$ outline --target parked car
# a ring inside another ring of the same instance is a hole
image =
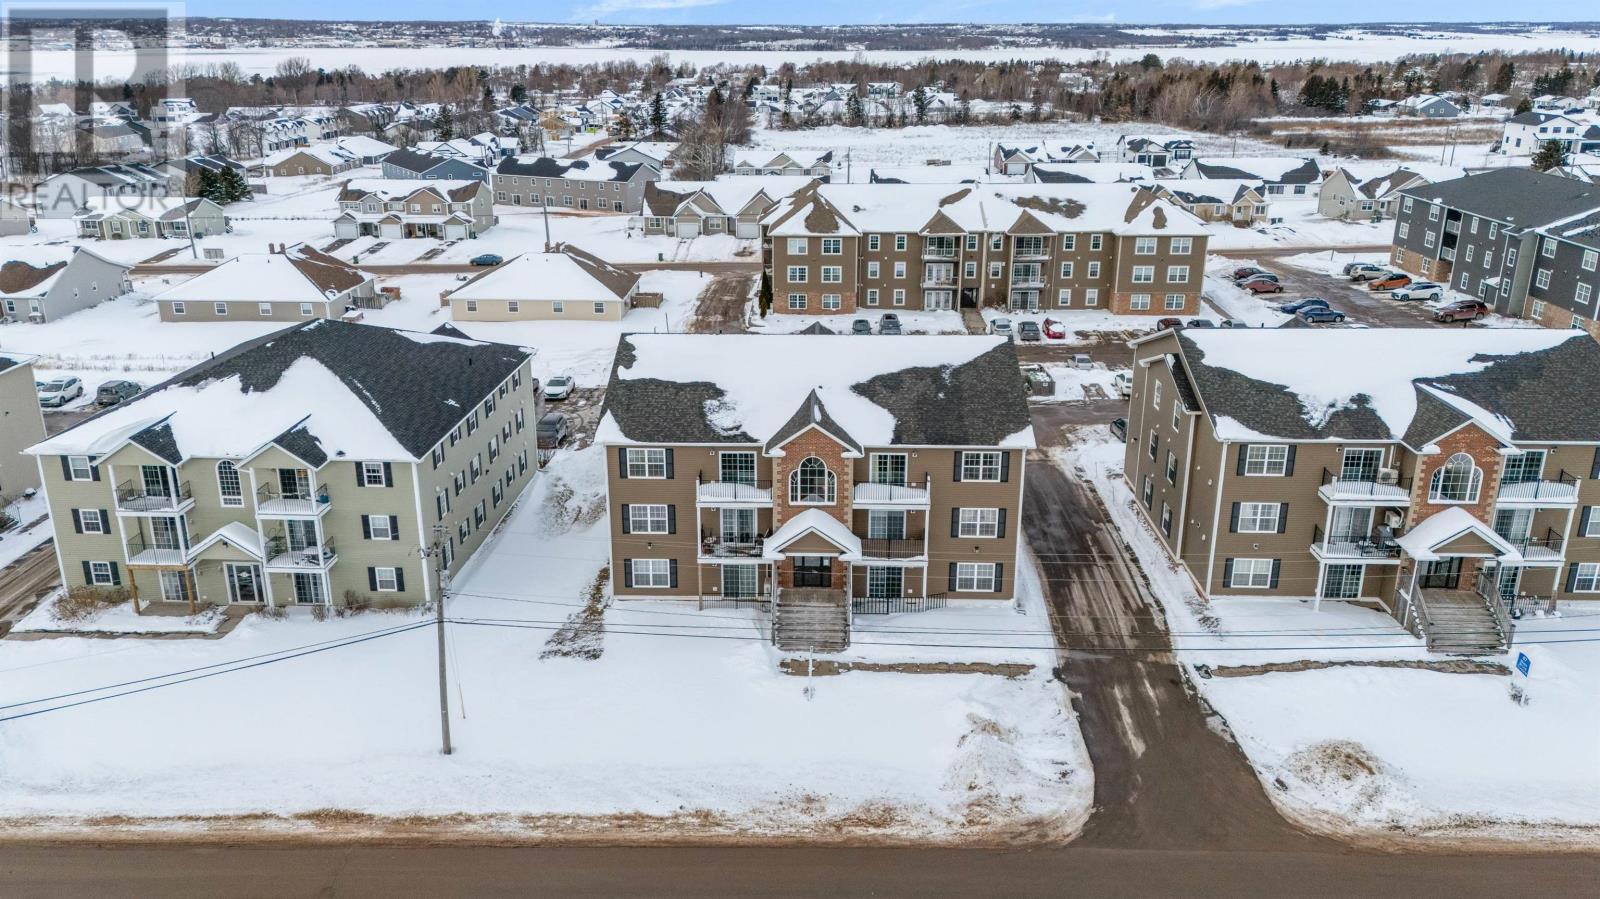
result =
[[[1224,319],[1218,323],[1218,327],[1231,329],[1236,328],[1245,328],[1250,327],[1245,323],[1240,321],[1229,319]]]
[[[1198,318],[1192,318],[1186,322],[1186,327],[1191,328],[1212,328],[1217,327],[1215,323],[1209,320]]]
[[[1241,280],[1259,274],[1270,274],[1264,269],[1253,266],[1244,266],[1234,269],[1231,276],[1233,280]]]
[[[127,380],[114,380],[105,382],[97,389],[95,402],[99,406],[112,406],[137,396],[142,390],[142,386],[135,382]]]
[[[870,321],[858,318],[853,321],[851,327],[851,334],[856,335],[870,335],[874,332]]]
[[[1317,298],[1305,298],[1298,300],[1283,304],[1278,307],[1279,312],[1291,314],[1296,314],[1305,309],[1315,306],[1328,307],[1329,303],[1325,299]]]
[[[992,334],[1003,336],[1010,338],[1014,336],[1014,329],[1012,321],[1007,318],[997,318],[990,321],[988,331]]]
[[[1131,398],[1131,387],[1132,383],[1131,376],[1128,372],[1117,372],[1113,378],[1113,385],[1119,397],[1126,399]]]
[[[39,404],[44,407],[62,407],[72,400],[82,397],[85,391],[81,379],[74,377],[68,377],[47,381],[35,382]]]
[[[1065,327],[1063,323],[1054,319],[1046,318],[1043,322],[1043,332],[1046,337],[1052,339],[1064,339],[1066,335]]]
[[[559,412],[548,412],[538,420],[536,432],[537,438],[537,448],[542,449],[556,449],[567,441],[570,437],[570,426],[568,416]]]
[[[1183,324],[1182,320],[1175,317],[1164,317],[1157,320],[1156,325],[1157,330],[1166,330],[1170,329],[1174,330],[1183,328]]]
[[[1080,352],[1073,355],[1072,363],[1075,368],[1087,370],[1094,368],[1094,362],[1091,356],[1087,353]]]
[[[1412,278],[1405,273],[1390,271],[1369,281],[1368,288],[1373,291],[1392,290],[1404,287],[1411,283]]]
[[[1426,281],[1417,281],[1392,291],[1390,295],[1393,299],[1405,301],[1414,300],[1441,300],[1446,287],[1438,283]]]
[[[878,333],[882,335],[900,335],[903,333],[900,321],[897,315],[890,313],[886,313],[880,319],[878,329]]]
[[[1343,312],[1324,306],[1310,307],[1301,311],[1298,316],[1307,323],[1333,322],[1340,323],[1344,322],[1346,316]]]
[[[470,260],[470,264],[474,266],[496,266],[502,263],[503,259],[500,255],[489,253],[479,255],[474,257]]]
[[[1439,308],[1434,315],[1435,320],[1441,322],[1451,322],[1483,319],[1490,311],[1489,307],[1484,302],[1474,299],[1466,299],[1447,304]]]
[[[1245,282],[1259,280],[1266,280],[1276,283],[1280,280],[1277,275],[1269,272],[1259,272],[1243,277],[1234,279],[1237,286]]]
[[[1112,435],[1122,442],[1126,442],[1127,426],[1126,418],[1115,418],[1110,424],[1109,428]]]
[[[547,379],[544,384],[544,395],[547,400],[563,400],[570,396],[575,386],[574,378],[569,374],[558,374]]]
[[[1032,321],[1021,321],[1017,326],[1017,338],[1023,342],[1038,342],[1042,340],[1042,333],[1038,324]]]
[[[1350,263],[1345,266],[1344,275],[1353,281],[1368,281],[1386,274],[1388,270],[1381,266],[1370,263]]]
[[[1283,293],[1283,286],[1275,281],[1263,279],[1253,279],[1240,283],[1240,287],[1254,294],[1273,293]]]

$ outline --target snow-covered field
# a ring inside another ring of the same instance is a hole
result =
[[[1519,706],[1508,697],[1513,676],[1374,666],[1373,662],[1440,661],[1386,614],[1329,600],[1317,608],[1309,598],[1204,600],[1160,546],[1122,478],[1122,445],[1092,441],[1059,454],[1056,461],[1069,471],[1079,468],[1098,490],[1161,600],[1180,660],[1253,764],[1269,796],[1285,814],[1317,829],[1386,839],[1408,835],[1471,839],[1563,839],[1590,844],[1600,841],[1600,784],[1600,606],[1570,603],[1559,617],[1525,619],[1518,625],[1513,652],[1527,652],[1533,665],[1524,684],[1533,701]],[[1203,676],[1219,667],[1311,662],[1334,667],[1234,676]]]
[[[663,833],[938,840],[1018,834],[1027,839],[1059,839],[1074,832],[1087,815],[1093,779],[1064,690],[1050,678],[1051,639],[1036,580],[1025,575],[1020,606],[965,608],[864,622],[848,658],[882,661],[994,661],[1035,665],[1025,676],[859,672],[809,678],[783,674],[756,610],[623,602],[605,606],[598,626],[550,639],[578,620],[606,561],[601,452],[564,453],[533,485],[490,544],[454,579],[449,631],[453,756],[439,755],[434,631],[423,613],[372,613],[318,622],[296,609],[284,621],[253,615],[220,640],[0,641],[0,728],[0,814],[17,819],[41,815],[67,825],[83,816],[269,815],[328,817],[328,808],[388,816],[486,814],[500,835],[582,833],[587,825],[613,839]],[[13,716],[125,691],[99,687],[132,681],[148,691],[29,717]],[[558,644],[572,655],[545,657]]]
[[[0,535],[0,569],[4,568],[52,536],[52,529],[47,519],[36,526],[29,527],[34,521],[48,514],[48,504],[42,493],[30,498],[18,498],[3,508],[4,512],[19,523],[16,529]]]

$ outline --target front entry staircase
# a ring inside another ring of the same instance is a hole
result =
[[[788,651],[838,652],[848,648],[850,627],[848,600],[841,591],[817,588],[784,588],[779,590],[772,614],[772,640],[779,650]]]
[[[1475,591],[1458,589],[1423,589],[1421,605],[1423,632],[1429,651],[1455,655],[1497,655],[1506,652],[1510,644],[1510,624],[1495,612],[1486,598]]]

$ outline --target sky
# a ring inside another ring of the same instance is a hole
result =
[[[1138,3],[1073,0],[1028,6],[1008,0],[926,0],[900,7],[857,0],[808,0],[802,3],[780,3],[769,0],[541,0],[508,5],[502,0],[456,0],[448,4],[418,0],[347,0],[339,5],[320,0],[187,0],[189,15],[319,19],[466,19],[633,24],[882,24],[921,22],[1000,23],[1027,21],[1106,23],[1285,24],[1396,21],[1434,22],[1501,21],[1514,14],[1520,22],[1549,22],[1600,19],[1600,10],[1574,0],[1526,0],[1510,7],[1496,0],[1345,0],[1336,4],[1286,4],[1272,0],[1142,0]]]

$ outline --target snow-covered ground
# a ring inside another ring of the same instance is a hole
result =
[[[1052,642],[1036,579],[1024,564],[1019,607],[967,607],[863,622],[846,660],[1008,662],[1034,665],[1023,677],[858,671],[809,678],[783,674],[756,610],[638,602],[609,604],[586,620],[586,598],[606,594],[602,457],[593,449],[558,456],[479,555],[453,581],[449,631],[453,756],[439,755],[434,633],[426,613],[371,613],[316,622],[299,609],[278,620],[254,614],[220,640],[58,639],[0,642],[0,767],[0,810],[31,827],[70,826],[88,816],[277,815],[248,825],[270,828],[337,817],[330,809],[389,816],[465,814],[500,835],[597,833],[610,840],[675,834],[955,840],[999,836],[1054,840],[1073,834],[1088,814],[1093,776],[1063,689],[1051,679]],[[19,714],[128,691],[101,687],[132,681],[153,690],[28,717]]]
[[[214,633],[222,623],[224,616],[219,608],[206,609],[194,615],[165,615],[135,614],[129,604],[124,603],[78,617],[62,614],[57,604],[64,599],[64,592],[58,592],[45,600],[13,626],[12,633],[56,632],[132,634]]]
[[[1278,247],[1365,246],[1391,243],[1394,226],[1392,222],[1344,222],[1323,217],[1317,211],[1317,202],[1313,199],[1285,199],[1273,197],[1268,199],[1271,217],[1283,219],[1281,223],[1250,228],[1237,228],[1225,223],[1212,223],[1208,229],[1212,234],[1207,247],[1212,251]],[[1270,155],[1298,155],[1280,148]]]
[[[1054,393],[1050,398],[1030,397],[1035,401],[1076,401],[1113,398],[1119,396],[1114,380],[1119,373],[1127,374],[1127,369],[1112,369],[1101,363],[1094,363],[1087,369],[1064,363],[1047,363],[1042,366],[1054,381]]]
[[[48,518],[31,527],[35,521],[48,514],[48,505],[43,494],[39,493],[31,498],[17,498],[2,510],[18,523],[16,529],[0,534],[0,570],[4,568],[52,536],[52,529]]]
[[[1385,613],[1329,600],[1317,607],[1309,598],[1203,600],[1187,575],[1162,549],[1122,477],[1122,445],[1095,440],[1058,453],[1057,464],[1083,473],[1100,493],[1163,605],[1179,659],[1253,764],[1269,796],[1285,814],[1321,830],[1382,838],[1406,835],[1483,839],[1548,838],[1600,842],[1600,770],[1595,753],[1600,743],[1600,605],[1569,603],[1559,617],[1524,619],[1517,627],[1514,651],[1529,654],[1531,677],[1376,666],[1370,663],[1440,661]],[[1231,676],[1206,676],[1228,666],[1335,662],[1332,667]],[[1519,706],[1508,695],[1515,677],[1533,701]]]

